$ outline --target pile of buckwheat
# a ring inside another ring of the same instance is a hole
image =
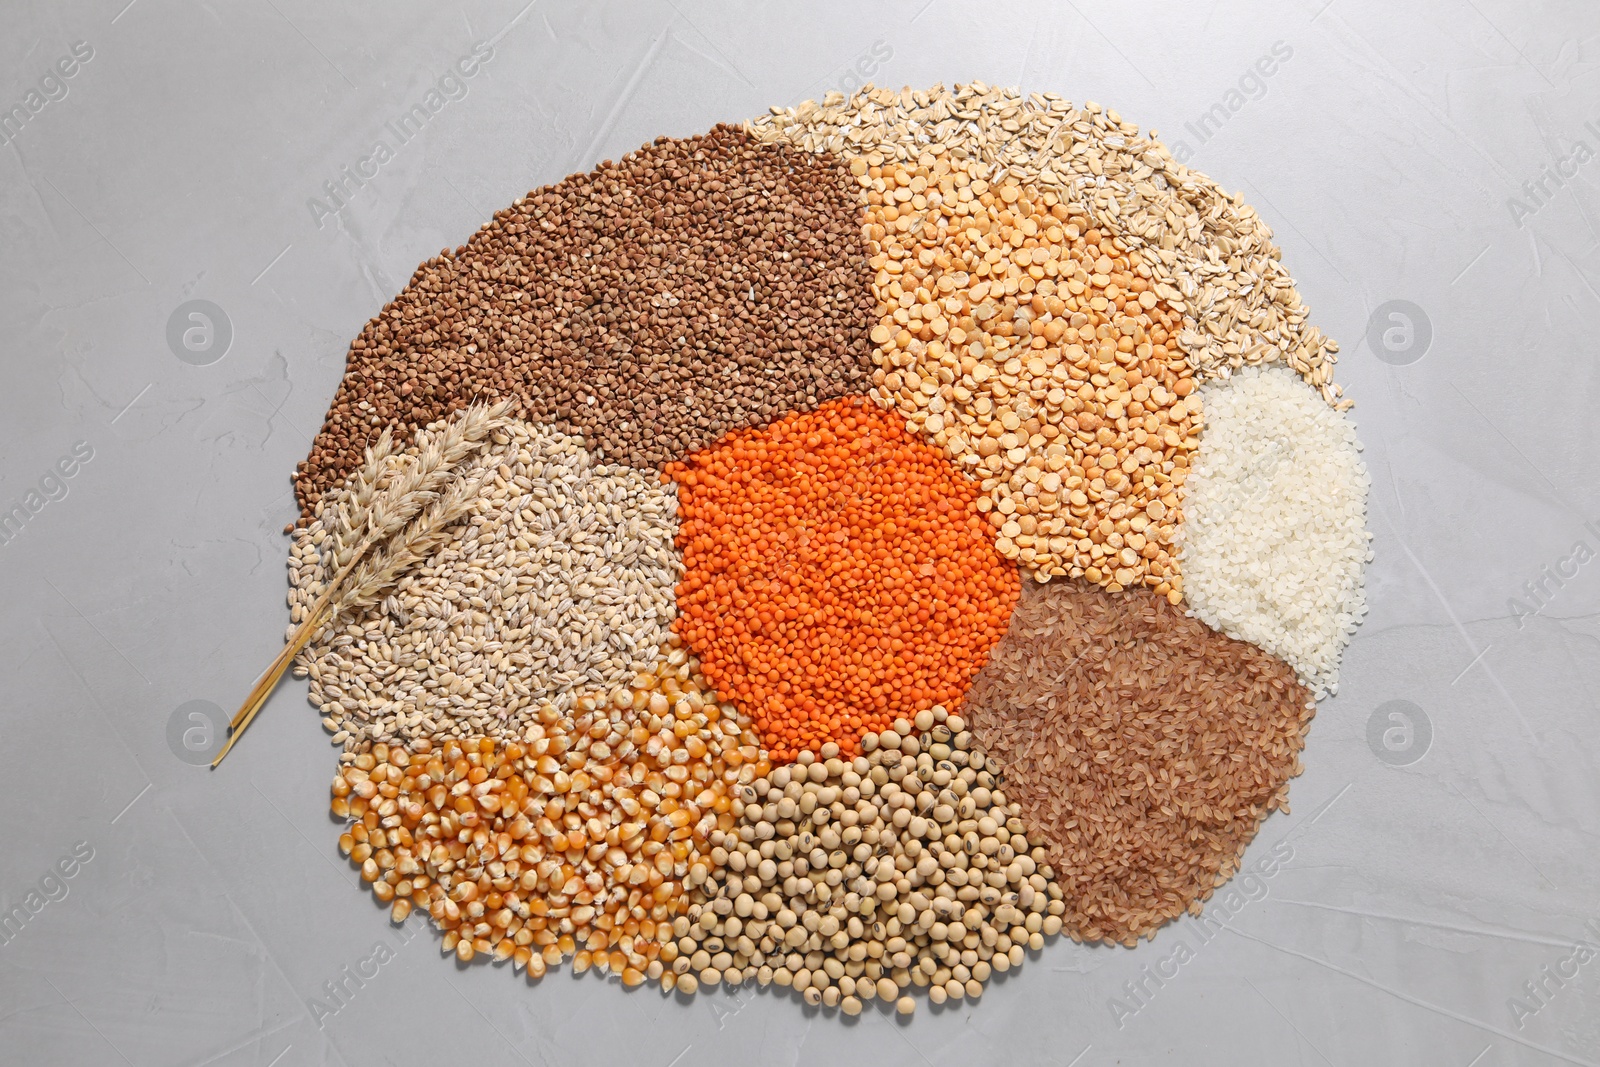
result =
[[[530,193],[496,215],[463,246],[428,260],[351,344],[345,374],[322,428],[294,478],[304,524],[321,496],[359,466],[363,449],[388,427],[403,444],[416,429],[481,397],[514,399],[518,415],[582,438],[598,461],[655,469],[734,430],[869,388],[872,297],[862,283],[864,254],[852,178],[842,162],[782,145],[762,144],[737,127],[720,126],[699,137],[658,139],[619,160]]]

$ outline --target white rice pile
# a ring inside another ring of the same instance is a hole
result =
[[[1202,386],[1203,426],[1196,463],[1187,482],[1179,558],[1190,614],[1229,636],[1255,644],[1288,663],[1318,699],[1336,691],[1340,655],[1366,611],[1362,571],[1371,554],[1365,516],[1369,480],[1353,425],[1287,368],[1275,365],[1240,369],[1231,378]]]

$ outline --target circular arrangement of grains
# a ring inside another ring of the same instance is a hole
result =
[[[290,553],[290,654],[340,752],[331,810],[349,825],[338,843],[396,923],[423,910],[459,961],[487,958],[536,979],[563,963],[683,995],[747,983],[788,988],[808,1007],[850,1015],[972,998],[1055,936],[1132,946],[1203,903],[1234,873],[1263,819],[1286,806],[1317,700],[1336,692],[1340,655],[1365,612],[1367,474],[1333,369],[1338,346],[1312,325],[1267,226],[1241,198],[1175,160],[1156,137],[1102,106],[974,84],[897,92],[870,87],[687,138],[666,138],[515,200],[462,245],[428,260],[350,345],[346,373],[294,484],[301,510]]]

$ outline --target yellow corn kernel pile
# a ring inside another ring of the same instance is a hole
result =
[[[670,649],[655,670],[604,702],[586,696],[566,715],[547,707],[519,741],[485,738],[374,746],[355,753],[333,782],[332,812],[354,822],[339,844],[398,922],[420,906],[445,933],[444,947],[466,961],[481,953],[512,960],[534,979],[569,957],[576,973],[595,967],[635,986],[650,978],[673,983],[671,919],[687,910],[690,892],[711,874],[705,843],[710,832],[734,828],[733,790],[767,773],[769,765],[754,734],[712,698],[681,649]]]

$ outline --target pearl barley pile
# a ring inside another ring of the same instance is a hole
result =
[[[428,259],[350,344],[345,376],[295,481],[289,652],[339,753],[330,810],[347,824],[338,845],[395,923],[421,912],[457,960],[497,962],[536,981],[560,965],[682,997],[753,984],[838,1016],[967,1005],[1056,936],[1131,947],[1202,904],[1235,872],[1263,820],[1286,807],[1318,699],[1335,691],[1341,653],[1364,614],[1366,472],[1333,368],[1338,347],[1314,326],[1262,218],[1113,110],[973,83],[924,91],[866,88],[635,151],[517,198],[461,245]]]
[[[375,615],[326,633],[305,655],[313,702],[350,737],[391,741],[446,732],[459,737],[490,731],[517,734],[519,723],[547,703],[564,712],[584,689],[608,689],[651,667],[676,613],[673,589],[680,567],[671,542],[676,533],[676,496],[672,486],[628,467],[595,464],[578,439],[517,422],[495,435],[489,449],[463,467],[462,476],[487,475],[488,481],[453,537],[398,582]],[[296,538],[291,608],[309,607],[334,568],[319,549],[331,547],[321,517]]]

